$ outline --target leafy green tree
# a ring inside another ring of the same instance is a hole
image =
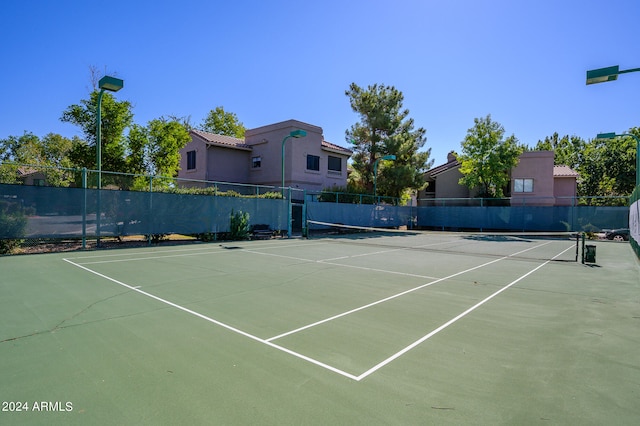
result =
[[[584,151],[584,160],[578,169],[580,176],[579,191],[582,196],[629,196],[635,188],[636,156],[637,143],[633,137],[619,137],[612,139],[593,139],[586,144]],[[640,128],[633,128],[628,132],[640,137]]]
[[[632,137],[621,137],[613,139],[594,139],[586,142],[577,136],[564,136],[560,138],[556,132],[550,137],[546,137],[544,141],[538,141],[535,149],[553,150],[555,154],[555,165],[567,165],[579,172],[578,195],[584,197],[626,196],[631,194],[635,185],[635,168],[636,142]],[[626,132],[640,136],[640,128],[633,128]],[[590,204],[593,200],[587,200]]]
[[[176,176],[179,169],[180,155],[179,150],[183,148],[190,140],[190,135],[183,125],[176,121],[168,121],[160,119],[149,121],[148,127],[150,147],[150,156],[152,171],[154,175],[172,177]]]
[[[166,177],[176,177],[179,168],[180,156],[179,152],[190,140],[190,135],[184,125],[175,120],[167,120],[162,118],[149,121],[147,127],[134,124],[131,128],[127,137],[129,152],[127,159],[127,167],[132,173]],[[148,180],[139,177],[134,185],[134,189],[145,189],[148,185]],[[168,183],[161,180],[154,180],[154,186]]]
[[[101,115],[102,121],[101,133],[102,145],[102,170],[109,171],[128,172],[125,158],[127,149],[124,131],[131,126],[133,119],[132,107],[129,101],[118,101],[108,92],[104,92],[102,100],[102,111]],[[98,91],[94,90],[90,95],[89,99],[81,100],[79,104],[70,105],[63,113],[61,120],[78,126],[82,129],[85,139],[74,141],[71,153],[71,159],[77,167],[97,168],[96,157],[96,118]]]
[[[130,173],[139,174],[152,174],[153,170],[150,165],[151,161],[149,153],[149,133],[147,128],[137,124],[133,124],[130,128],[127,136],[128,154],[126,158],[127,165],[127,169]]]
[[[505,131],[501,124],[491,120],[492,116],[488,115],[484,118],[474,118],[475,126],[469,129],[465,138],[461,144],[462,150],[458,158],[461,164],[460,171],[463,175],[459,182],[471,189],[479,189],[479,196],[484,197],[499,198],[504,196],[504,190],[509,183],[509,173],[512,168],[517,165],[519,156],[525,148],[519,144],[514,134],[503,140]]]
[[[242,122],[240,122],[236,114],[230,112],[226,112],[222,106],[218,106],[214,110],[210,110],[200,127],[201,130],[211,133],[229,136],[239,138],[244,138],[245,132],[246,130]]]
[[[431,149],[419,152],[426,142],[425,128],[414,129],[414,120],[409,117],[409,109],[403,109],[403,94],[394,87],[375,84],[364,89],[353,83],[345,93],[349,98],[352,109],[360,115],[360,122],[353,125],[346,132],[346,137],[353,145],[352,167],[354,171],[351,181],[352,185],[361,187],[372,193],[374,181],[373,171],[376,160],[386,155],[396,155],[396,161],[379,161],[378,168],[377,186],[379,195],[390,196],[399,198],[410,189],[420,189],[424,184],[423,173],[433,164],[429,159]]]
[[[32,133],[25,132],[21,137],[11,136],[0,141],[0,161],[35,166],[45,166],[38,170],[44,173],[48,184],[55,186],[67,186],[72,179],[71,173],[56,168],[71,168],[73,165],[69,156],[73,145],[73,141],[58,134],[50,133],[41,139]],[[16,166],[4,164],[0,172],[2,181],[6,183],[18,183]]]
[[[566,165],[576,170],[584,162],[584,151],[586,143],[581,137],[564,135],[561,139],[556,131],[551,137],[545,137],[544,141],[538,141],[538,142],[534,149],[537,150],[549,150],[554,151],[555,155],[554,160],[554,165]]]

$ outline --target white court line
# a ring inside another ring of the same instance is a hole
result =
[[[410,289],[390,296],[337,315],[314,322],[284,333],[265,339],[269,342],[319,325],[371,307],[407,294],[463,274],[492,264],[511,257],[516,256],[527,251],[542,247],[550,243],[550,241],[512,254],[482,264],[448,276]],[[555,256],[554,259],[561,254],[573,247],[570,247],[561,253]]]
[[[150,293],[140,290],[139,286],[132,286],[78,264],[68,259],[63,259],[64,261],[93,274],[160,302],[217,325],[261,343],[289,354],[306,361],[354,380],[357,380],[356,376],[314,359],[273,343],[267,341],[256,336],[216,320],[192,310],[154,295]]]
[[[546,265],[559,256],[574,247],[569,247],[556,255],[552,259],[548,260],[510,283],[476,304],[429,333],[395,354],[382,361],[357,377],[356,380],[359,381],[363,379],[401,356],[430,338],[441,331],[445,329],[470,313],[487,302],[508,289],[520,281]]]
[[[385,250],[378,251],[369,253],[364,253],[356,255],[345,256],[333,258],[325,259],[325,261],[329,261],[340,260],[348,258],[364,257],[365,256],[381,254],[394,252],[399,251],[403,251],[435,246],[456,243],[463,241],[460,239],[456,240],[439,242],[437,243],[421,244],[421,245],[406,247],[401,247]],[[349,244],[348,242],[344,244]]]
[[[443,281],[465,273],[502,260],[503,259],[497,259],[495,260],[454,274],[453,274],[402,292],[393,295],[359,307],[336,315],[298,328],[267,339],[265,341],[272,341],[322,324],[345,316],[368,308],[396,298],[418,290],[438,283]]]
[[[132,286],[100,273],[65,258],[64,261],[86,271],[146,296],[207,321],[286,353],[356,381],[360,381],[401,356],[460,319],[534,272],[546,265],[552,260],[574,247],[569,247],[551,259],[538,266],[470,308],[405,348],[388,358],[382,361],[358,376],[344,371],[337,368],[273,343],[272,340],[279,338],[310,327],[369,307],[433,284],[505,259],[536,248],[541,247],[550,243],[544,243],[483,264],[424,285],[381,300],[333,317],[269,339],[263,339],[184,307],[139,289],[140,286]]]
[[[550,243],[548,242],[543,244],[520,251],[508,256],[502,257],[485,263],[439,279],[402,292],[359,307],[313,323],[301,327],[267,339],[265,341],[272,341],[322,324],[345,316],[368,308],[424,288],[452,278],[465,273],[487,266],[505,259]]]
[[[98,264],[115,263],[133,261],[153,260],[158,259],[181,257],[206,255],[213,254],[224,253],[229,252],[223,248],[221,244],[213,249],[210,247],[204,247],[180,250],[149,253],[150,256],[109,260],[99,260],[88,262],[78,262],[78,264],[85,265]],[[102,255],[68,258],[69,260],[88,259],[100,259],[104,257],[121,257],[127,255],[127,253],[123,254]],[[261,247],[261,249],[268,249],[286,247],[284,248],[300,246],[302,244],[290,244],[288,245],[276,245]],[[151,256],[151,254],[155,254],[158,253],[180,253],[157,256]],[[195,251],[200,250],[198,253],[181,253],[187,251]],[[147,254],[145,253],[139,253],[144,256]]]
[[[243,251],[259,255],[277,257],[311,263],[317,263],[348,268],[358,269],[376,272],[405,276],[427,279],[439,279],[436,277],[401,272],[372,268],[331,262],[326,260],[319,260],[309,259],[285,255],[281,255],[272,253],[266,253],[250,250],[243,250]],[[347,256],[338,259],[345,259],[351,257],[358,257],[362,255],[357,255],[353,256]],[[329,259],[333,261],[337,259]]]

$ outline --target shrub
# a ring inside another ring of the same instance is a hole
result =
[[[27,223],[27,218],[23,210],[17,202],[0,201],[0,230],[5,236],[14,237],[19,237],[24,236]],[[0,239],[0,254],[5,254],[10,252],[21,244],[22,240],[23,239],[15,238],[9,239]]]
[[[235,212],[232,210],[230,218],[230,227],[229,238],[232,240],[244,240],[248,239],[250,234],[249,217],[249,213],[240,211]]]

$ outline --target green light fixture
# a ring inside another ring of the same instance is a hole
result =
[[[97,183],[97,188],[101,190],[101,108],[102,98],[105,91],[116,92],[123,88],[123,80],[109,76],[103,76],[98,83],[100,90],[97,101],[96,126],[97,170],[98,174]]]
[[[619,66],[618,65],[592,70],[588,70],[586,76],[586,84],[588,85],[617,80],[619,74],[621,74],[640,71],[640,68],[637,68],[625,70],[619,70]]]
[[[96,148],[97,170],[97,187],[98,191],[97,198],[96,221],[96,227],[97,245],[100,246],[101,208],[101,197],[100,193],[101,185],[101,122],[101,108],[102,98],[105,91],[116,92],[123,88],[123,80],[109,76],[104,76],[98,81],[98,86],[100,90],[97,101],[96,122]]]
[[[285,143],[290,137],[295,139],[299,138],[306,137],[307,133],[303,130],[297,129],[298,130],[290,131],[289,135],[285,136],[282,142],[282,155],[281,159],[282,169],[282,194],[284,200],[285,194],[284,190],[285,184]],[[291,238],[292,228],[291,224],[292,220],[292,210],[291,199],[289,199],[288,202],[287,233],[287,237]]]
[[[281,159],[282,171],[282,190],[284,196],[285,178],[285,142],[290,138],[301,138],[307,135],[306,131],[298,129],[290,132],[282,141],[282,155]]]

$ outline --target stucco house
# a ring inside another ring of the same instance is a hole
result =
[[[20,166],[17,171],[18,179],[22,181],[24,185],[35,186],[48,186],[48,183],[46,179],[46,175],[42,171],[26,166]]]
[[[284,169],[285,173],[285,187],[318,191],[336,186],[345,186],[347,181],[347,161],[352,154],[352,150],[324,141],[322,128],[295,120],[288,120],[282,122],[247,130],[243,139],[209,133],[197,130],[191,130],[191,141],[180,151],[181,157],[178,178],[202,181],[231,182],[280,187],[282,183],[282,142],[292,131],[301,130],[306,131],[306,136],[299,138],[288,138],[285,143]],[[197,187],[199,182],[183,183]]]
[[[577,183],[578,173],[567,166],[554,166],[554,151],[530,151],[522,154],[517,165],[510,172],[510,183],[505,195],[510,198],[511,205],[535,205],[540,206],[571,205],[577,194]],[[445,164],[437,166],[425,172],[425,180],[428,184],[426,188],[418,193],[418,205],[426,205],[429,199],[464,198],[474,198],[478,193],[458,183],[463,174],[459,171],[460,165],[454,153],[449,153]]]

